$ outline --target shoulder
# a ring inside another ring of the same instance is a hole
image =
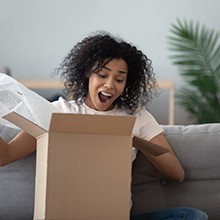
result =
[[[52,102],[52,103],[60,112],[69,113],[79,113],[80,111],[80,105],[75,102],[77,101],[68,101],[61,97],[56,101]]]
[[[151,113],[148,111],[143,107],[142,107],[135,112],[134,116],[136,116],[136,120],[134,128],[134,132],[141,137],[147,139],[147,140],[151,140],[154,137],[163,132],[163,130]]]
[[[144,123],[144,124],[147,123],[153,122],[157,124],[157,122],[153,115],[147,110],[143,107],[139,108],[135,113],[134,116],[136,117],[136,121]]]

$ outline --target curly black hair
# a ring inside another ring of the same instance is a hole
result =
[[[78,103],[86,98],[88,94],[88,87],[89,77],[94,71],[93,67],[96,66],[95,71],[98,71],[100,68],[113,59],[122,59],[128,64],[128,74],[125,88],[121,96],[116,100],[114,104],[121,108],[125,109],[129,114],[133,114],[137,109],[138,107],[143,106],[153,98],[154,92],[153,88],[156,88],[156,81],[154,72],[151,64],[151,60],[147,58],[147,56],[130,43],[126,42],[120,38],[114,37],[110,34],[102,31],[103,32],[98,32],[85,38],[74,46],[69,53],[64,59],[57,71],[61,76],[64,81],[65,89],[66,94]]]

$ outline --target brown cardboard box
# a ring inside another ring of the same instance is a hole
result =
[[[58,113],[52,113],[50,127],[48,132],[13,111],[4,117],[37,138],[37,151],[36,174],[35,197],[35,207],[34,220],[85,220],[89,219],[104,220],[129,220],[131,193],[130,187],[131,183],[131,151],[132,145],[138,149],[156,156],[166,153],[166,149],[137,137],[132,137],[132,131],[135,120],[135,117],[129,116],[112,116],[90,115]]]
[[[36,174],[35,207],[34,219],[37,220],[45,219],[50,220],[65,220],[69,219],[82,220],[92,219],[101,220],[111,220],[115,219],[122,220],[129,220],[131,194],[130,190],[131,180],[131,167],[132,129],[136,118],[129,116],[109,116],[68,114],[60,113],[53,113],[50,126],[49,131],[44,130],[15,113],[10,113],[6,118],[11,121],[37,138],[37,161]]]

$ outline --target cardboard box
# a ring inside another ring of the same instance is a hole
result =
[[[131,195],[130,184],[131,186],[131,158],[132,138],[131,134],[135,120],[135,117],[123,116],[115,116],[81,115],[75,114],[53,113],[50,126],[49,131],[45,131],[26,119],[15,113],[11,113],[6,118],[12,121],[20,127],[30,133],[37,138],[37,162],[36,173],[35,208],[34,219],[37,220],[45,219],[50,220],[72,219],[81,220],[93,219],[100,220],[111,220],[116,219],[125,220],[129,220]]]
[[[32,135],[37,138],[36,186],[35,187],[35,207],[34,220],[85,220],[89,219],[104,220],[111,220],[116,219],[125,220],[129,220],[131,200],[131,158],[132,146],[156,156],[166,153],[166,149],[137,137],[132,137],[132,133],[135,117],[129,116],[112,116],[90,115],[58,113],[53,113],[51,117],[51,122],[48,132],[15,112],[12,112],[4,117]]]

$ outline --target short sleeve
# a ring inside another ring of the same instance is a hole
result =
[[[56,101],[52,102],[52,103],[60,112],[67,113],[75,113],[76,111],[70,103],[66,100],[61,97]]]
[[[136,120],[133,131],[133,134],[145,139],[149,141],[150,140],[154,137],[162,133],[163,133],[163,129],[161,127],[152,115],[146,109],[142,108],[140,110],[139,109],[135,115],[136,116]]]

